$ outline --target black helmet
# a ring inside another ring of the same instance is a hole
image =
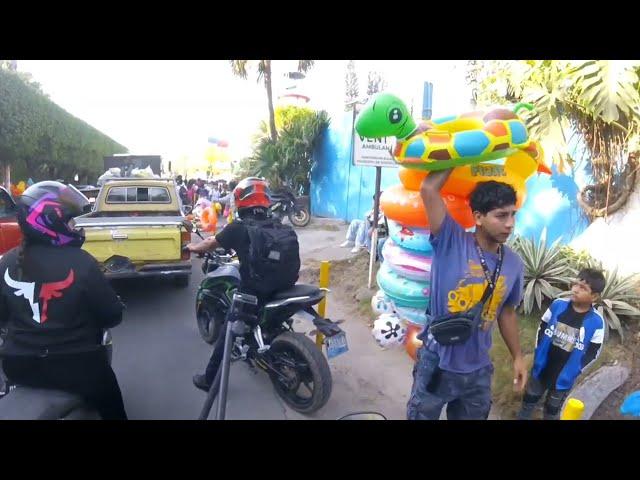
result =
[[[83,229],[77,230],[69,223],[73,218],[82,214],[89,203],[86,197],[73,186],[51,181],[43,181],[35,184],[26,189],[17,202],[17,220],[24,236],[31,241],[59,246],[81,246],[85,238]]]

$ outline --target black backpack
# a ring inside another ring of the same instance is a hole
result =
[[[300,267],[299,246],[297,235],[291,226],[282,224],[276,221],[269,220],[261,221],[245,221],[250,241],[249,250],[249,287],[262,295],[269,295],[292,287],[297,281]]]

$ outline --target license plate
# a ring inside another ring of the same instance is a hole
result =
[[[348,346],[345,332],[341,332],[341,333],[325,339],[325,342],[327,346],[327,355],[329,359],[333,358],[348,351]]]

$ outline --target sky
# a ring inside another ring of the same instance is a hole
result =
[[[127,60],[18,60],[18,69],[30,73],[52,100],[73,115],[80,118],[137,154],[161,154],[165,160],[175,160],[182,156],[193,158],[202,156],[209,137],[228,140],[230,157],[237,161],[251,153],[251,135],[257,131],[260,121],[268,117],[266,92],[262,83],[258,84],[253,71],[246,80],[232,76],[229,61],[219,60],[186,61],[160,60],[147,61]],[[422,103],[423,81],[430,81],[434,84],[433,103],[433,117],[461,113],[469,109],[470,93],[464,82],[465,61],[355,60],[362,95],[365,91],[368,70],[380,71],[388,83],[387,90],[414,104],[414,116],[419,119]],[[347,61],[318,60],[305,79],[298,82],[298,90],[310,97],[312,107],[327,110],[330,115],[341,115],[344,110],[344,80]],[[297,61],[273,60],[274,100],[292,81],[285,78],[284,73],[295,69]]]

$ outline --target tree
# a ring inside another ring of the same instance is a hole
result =
[[[103,167],[103,156],[127,152],[125,148],[83,121],[73,116],[46,97],[30,80],[30,75],[12,71],[5,68],[0,68],[0,147],[0,164],[21,167],[21,173],[34,179],[43,178],[73,177],[77,173],[85,177],[91,175],[99,176]]]
[[[640,63],[617,61],[528,61],[487,62],[475,73],[479,105],[527,102],[534,104],[534,110],[526,119],[531,135],[541,139],[546,153],[561,170],[575,163],[570,146],[581,145],[595,184],[586,186],[579,194],[579,203],[591,218],[609,215],[623,206],[635,186],[640,134]]]
[[[355,61],[350,60],[347,65],[347,70],[345,76],[345,103],[351,102],[355,100],[359,97],[359,91],[357,75],[355,68]]]
[[[375,93],[383,91],[386,87],[386,83],[382,75],[379,72],[371,71],[368,74],[368,79],[367,94],[369,97],[375,94]]]
[[[278,137],[275,142],[267,133],[267,126],[265,122],[261,123],[259,132],[254,136],[253,152],[251,156],[242,160],[239,164],[235,173],[237,177],[256,176],[261,176],[266,178],[274,189],[287,185],[295,191],[301,191],[306,194],[310,191],[310,175],[313,164],[313,152],[322,133],[328,126],[330,121],[325,111],[315,112],[307,108],[291,106],[277,110],[276,114],[278,118],[276,123],[281,126]]]
[[[263,80],[267,94],[269,115],[270,137],[275,142],[277,138],[277,130],[275,124],[275,119],[272,92],[272,67],[271,60],[257,60],[257,73],[258,71],[257,82]],[[247,79],[248,75],[249,60],[230,60],[233,73],[240,78]],[[307,73],[314,65],[314,60],[299,60],[297,70],[302,73]]]

